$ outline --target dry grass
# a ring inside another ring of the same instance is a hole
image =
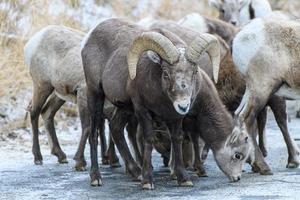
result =
[[[23,53],[23,49],[26,39],[30,37],[35,32],[45,26],[51,24],[61,24],[79,29],[81,25],[72,19],[62,14],[55,16],[51,16],[48,12],[48,7],[51,1],[45,0],[30,0],[25,3],[21,3],[27,1],[8,0],[4,0],[4,2],[9,3],[9,9],[5,11],[0,10],[0,33],[5,34],[12,34],[18,37],[12,38],[1,36],[0,39],[0,97],[4,95],[14,95],[21,90],[30,87],[31,81],[28,71],[24,64]],[[19,24],[24,17],[25,15],[30,21],[32,26],[27,33],[19,29]],[[71,6],[76,6],[79,0],[67,0]]]

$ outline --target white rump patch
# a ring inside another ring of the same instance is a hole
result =
[[[258,52],[263,45],[265,45],[266,38],[265,37],[265,33],[263,21],[260,19],[256,19],[252,21],[242,29],[242,31],[238,33],[233,41],[233,54],[232,54],[235,65],[240,72],[245,75],[248,70],[249,64],[254,57]]]
[[[35,54],[37,49],[40,44],[41,40],[43,39],[43,35],[50,29],[51,29],[51,26],[47,26],[39,31],[30,38],[30,39],[26,44],[24,48],[24,53],[25,65],[26,63],[27,67],[30,67],[31,60],[33,55]]]
[[[185,27],[190,28],[197,31],[201,33],[207,33],[209,30],[207,25],[206,22],[205,18],[200,15],[197,13],[192,13],[188,15],[187,15],[176,23]]]

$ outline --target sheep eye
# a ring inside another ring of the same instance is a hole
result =
[[[234,156],[234,158],[238,160],[242,160],[243,158],[243,154],[239,153],[235,153]]]
[[[222,8],[221,7],[220,12],[224,14],[225,12],[226,11]]]

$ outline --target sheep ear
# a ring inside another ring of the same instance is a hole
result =
[[[237,142],[240,143],[248,143],[248,139],[249,139],[247,131],[246,131],[244,126],[241,127],[235,126],[231,134],[228,138],[226,142],[227,147],[228,146]]]
[[[240,123],[237,117],[235,115],[234,120],[234,128],[231,134],[227,140],[226,143],[226,145],[229,145],[235,143],[238,139],[245,138],[245,142],[247,142],[248,138],[248,135],[246,129],[245,123],[240,124]]]
[[[154,63],[161,64],[161,59],[159,55],[153,51],[149,51],[151,50],[147,51],[147,55],[149,59],[153,61]]]
[[[217,8],[215,9],[220,10],[221,6],[221,1],[219,0],[209,0],[209,5],[212,7]]]

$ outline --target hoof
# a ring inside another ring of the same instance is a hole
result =
[[[109,165],[110,163],[108,158],[102,158],[102,165]]]
[[[197,166],[199,167],[194,166],[194,171],[197,173],[198,177],[208,177],[208,176],[203,166],[199,166],[201,167]]]
[[[99,180],[97,179],[92,181],[91,182],[91,186],[95,187],[100,186],[102,186],[102,182],[99,178]]]
[[[289,162],[286,167],[287,168],[298,168],[299,166],[299,162],[295,161],[291,162]]]
[[[145,183],[143,184],[142,185],[142,189],[147,190],[154,190],[154,184],[149,183]]]
[[[43,161],[41,160],[35,160],[34,163],[36,165],[43,165]]]
[[[177,180],[177,177],[175,173],[176,172],[172,173],[171,172],[170,176],[172,180]]]
[[[260,171],[260,169],[256,166],[252,166],[252,172],[257,173],[261,172]]]
[[[260,173],[260,175],[273,175],[273,172],[270,170],[261,170]]]
[[[205,172],[197,172],[198,177],[208,177],[207,173]]]
[[[79,159],[81,160],[76,160],[75,170],[78,171],[85,171],[88,169],[86,168],[87,164],[86,161],[83,159]]]
[[[68,163],[68,160],[65,158],[61,159],[60,159],[57,161],[61,164],[65,164]]]
[[[86,171],[87,170],[86,166],[75,166],[75,170],[78,171]]]
[[[138,182],[139,181],[142,181],[142,175],[141,175],[137,177]]]
[[[185,187],[192,187],[193,185],[192,181],[186,181],[178,184],[180,185],[178,186]]]
[[[120,165],[119,161],[113,163],[112,164],[111,162],[110,167],[114,168],[118,168],[121,167],[121,163]]]

